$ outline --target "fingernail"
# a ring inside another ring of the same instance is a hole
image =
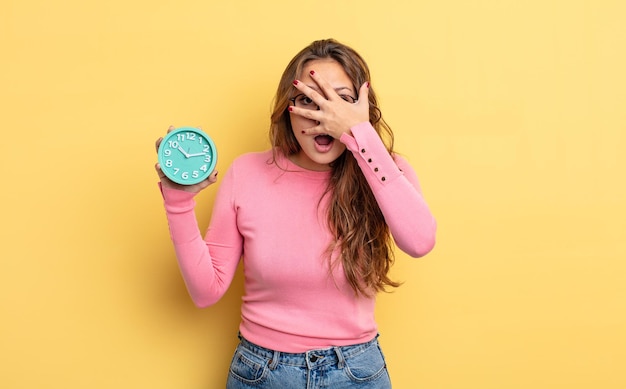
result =
[[[313,77],[315,75],[315,71],[313,70],[311,70],[310,73]]]
[[[305,134],[306,133],[303,129],[302,132],[302,134]]]
[[[288,109],[289,112],[292,112],[293,111],[293,107],[291,106],[289,106]]]
[[[298,83],[298,80],[294,80],[293,83],[293,85],[298,85],[299,81]]]
[[[370,83],[368,80],[367,85],[368,90],[370,87]]]

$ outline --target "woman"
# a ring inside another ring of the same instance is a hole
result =
[[[235,160],[222,181],[215,200],[211,222],[203,240],[194,213],[194,195],[217,180],[217,171],[202,183],[192,186],[179,186],[168,180],[157,165],[171,236],[183,276],[193,301],[202,308],[219,300],[232,282],[240,257],[244,264],[245,288],[241,309],[240,340],[231,364],[227,388],[390,388],[391,384],[378,342],[374,311],[376,292],[400,285],[387,276],[393,261],[393,243],[413,257],[424,256],[434,247],[436,224],[422,196],[416,175],[405,159],[392,152],[393,135],[380,113],[366,63],[353,49],[333,40],[315,41],[295,56],[283,73],[275,98],[270,131],[272,149],[265,152],[245,154]]]

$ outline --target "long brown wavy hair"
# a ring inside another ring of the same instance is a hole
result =
[[[401,285],[388,277],[389,270],[394,261],[392,241],[387,224],[370,188],[351,152],[347,150],[331,164],[331,175],[325,195],[330,195],[327,218],[334,240],[329,246],[328,256],[331,263],[330,272],[338,263],[332,260],[332,252],[338,250],[345,275],[356,295],[371,296],[377,292],[386,290],[386,286],[395,287]],[[292,81],[301,77],[302,70],[309,61],[320,59],[333,59],[341,65],[351,80],[354,88],[358,91],[361,85],[370,80],[369,68],[361,56],[353,49],[332,39],[326,39],[313,42],[297,54],[288,65],[283,73],[275,96],[269,135],[275,153],[280,152],[287,157],[300,152],[300,146],[293,133],[288,109],[288,100],[294,92]],[[382,117],[374,90],[370,86],[369,93],[369,120],[383,141],[389,153],[393,154],[393,133]],[[277,162],[274,154],[273,163]]]

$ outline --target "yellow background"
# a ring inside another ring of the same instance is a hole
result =
[[[626,4],[619,0],[237,1],[164,0],[85,1],[3,0],[0,6],[1,213],[0,328],[0,388],[223,388],[237,331],[241,275],[223,300],[207,310],[196,309],[189,299],[177,268],[156,183],[154,142],[171,125],[200,125],[215,139],[219,152],[218,170],[225,172],[233,158],[245,152],[265,149],[271,101],[281,73],[292,55],[313,40],[332,36],[353,46],[369,61],[385,117],[395,131],[398,151],[405,154],[418,172],[426,197],[439,222],[438,246],[428,257],[416,261],[399,253],[393,275],[406,283],[394,293],[380,296],[377,315],[394,388],[460,389],[471,388],[626,388],[626,362],[626,151]],[[215,186],[199,196],[199,220],[203,230],[208,223]]]

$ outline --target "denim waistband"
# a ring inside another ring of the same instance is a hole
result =
[[[249,341],[239,333],[240,345],[256,355],[270,360],[270,368],[274,368],[278,364],[307,367],[311,368],[313,364],[318,366],[330,364],[333,365],[337,364],[342,369],[345,359],[363,352],[372,346],[378,344],[378,335],[368,342],[353,345],[343,346],[338,346],[322,349],[309,350],[303,353],[290,353],[273,350],[257,345]]]

